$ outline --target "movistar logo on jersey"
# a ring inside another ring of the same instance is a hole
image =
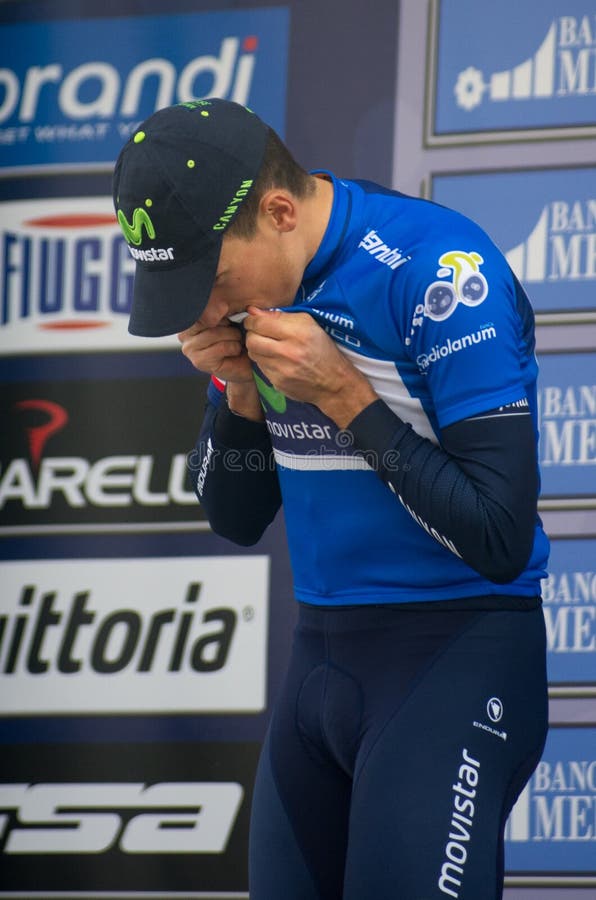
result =
[[[468,306],[477,306],[485,300],[488,294],[488,285],[485,277],[479,270],[484,261],[482,256],[474,251],[451,250],[441,255],[438,261],[440,267],[437,271],[438,280],[430,284],[425,293],[424,308],[424,315],[435,321],[441,321],[449,317],[460,302]]]
[[[268,384],[255,372],[253,375],[255,383],[266,412],[268,407],[278,414],[285,413],[287,406],[286,398],[284,394]]]

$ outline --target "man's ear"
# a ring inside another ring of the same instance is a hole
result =
[[[259,206],[259,211],[263,222],[268,224],[280,233],[293,231],[296,227],[298,210],[295,197],[289,192],[279,189],[271,189],[262,196]]]

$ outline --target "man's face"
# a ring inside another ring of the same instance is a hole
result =
[[[292,258],[288,242],[277,232],[258,230],[254,237],[249,240],[232,237],[224,238],[218,266],[216,280],[208,302],[199,320],[205,327],[213,327],[228,317],[245,311],[249,305],[265,308],[291,305],[302,280],[303,264]]]

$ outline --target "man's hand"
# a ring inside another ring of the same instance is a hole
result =
[[[262,421],[263,413],[253,377],[252,366],[244,344],[244,334],[237,325],[223,323],[215,326],[206,327],[198,320],[188,329],[178,334],[182,352],[198,370],[214,375],[227,383],[226,391],[229,408],[234,412],[254,421]]]
[[[232,324],[223,323],[210,327],[205,327],[199,320],[183,332],[178,334],[182,352],[198,370],[214,375],[226,382],[252,382],[252,367],[244,343],[244,337],[240,328]]]
[[[351,363],[334,342],[308,313],[288,313],[277,310],[262,310],[252,306],[247,309],[250,315],[243,321],[246,332],[246,347],[249,356],[266,376],[276,389],[293,399],[314,404],[341,428],[345,428],[359,412],[378,398],[368,380]]]

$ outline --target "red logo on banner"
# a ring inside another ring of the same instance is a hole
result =
[[[35,468],[39,466],[45,445],[50,436],[65,426],[69,418],[65,409],[57,404],[50,401],[39,399],[30,399],[17,402],[14,407],[19,410],[36,410],[46,414],[47,420],[40,425],[26,426],[31,460]]]

